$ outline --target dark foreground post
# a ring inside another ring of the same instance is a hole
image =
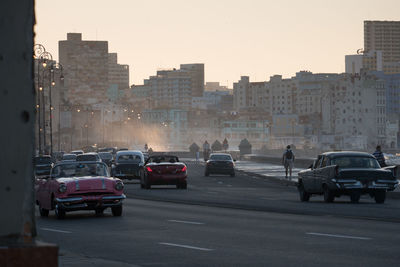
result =
[[[0,146],[2,151],[0,158],[0,203],[2,207],[0,218],[0,266],[57,266],[57,258],[58,248],[54,245],[39,243],[35,241],[36,232],[34,210],[34,179],[33,175],[34,135],[35,109],[35,93],[33,75],[33,36],[34,14],[34,0],[1,0],[0,5],[0,118],[2,126],[0,132]]]

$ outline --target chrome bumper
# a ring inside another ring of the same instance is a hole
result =
[[[339,179],[337,180],[331,180],[336,183],[335,184],[338,189],[343,189],[347,190],[354,189],[366,190],[370,189],[372,190],[376,189],[393,190],[398,186],[398,181],[392,180],[378,180],[367,183],[369,184],[364,184],[357,180],[349,179],[350,180]]]
[[[124,194],[117,196],[104,196],[100,198],[90,197],[82,197],[60,198],[56,198],[57,205],[61,206],[65,210],[76,210],[85,209],[102,208],[113,207],[122,205],[122,201],[127,198]]]

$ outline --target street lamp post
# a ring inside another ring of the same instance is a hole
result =
[[[52,91],[52,87],[56,85],[55,78],[55,74],[56,72],[60,72],[60,79],[62,82],[64,78],[63,73],[63,68],[61,64],[59,63],[54,63],[50,66],[49,71],[49,98],[49,120],[50,126],[49,124],[50,130],[50,155],[54,154],[53,153],[53,138],[52,133],[53,135],[52,120],[53,119],[52,114],[53,109],[52,102],[52,97],[51,93]],[[57,111],[60,112],[60,111],[61,110]]]

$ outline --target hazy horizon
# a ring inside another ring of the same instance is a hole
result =
[[[363,48],[363,20],[400,20],[400,2],[395,0],[374,1],[370,0],[349,2],[342,0],[327,3],[323,1],[312,0],[305,2],[283,0],[278,2],[257,0],[244,2],[222,0],[217,2],[206,0],[201,2],[176,0],[166,1],[134,1],[124,0],[114,1],[112,5],[106,0],[65,1],[36,0],[36,11],[35,42],[43,44],[58,61],[58,40],[65,40],[67,32],[81,32],[83,40],[104,40],[109,42],[109,52],[118,52],[118,63],[130,65],[130,84],[143,84],[143,80],[154,74],[158,69],[179,67],[181,63],[205,63],[205,81],[216,81],[229,87],[243,75],[250,76],[252,81],[263,81],[276,74],[291,78],[297,71],[306,70],[316,73],[337,73],[344,72],[344,55],[355,54],[357,49]]]

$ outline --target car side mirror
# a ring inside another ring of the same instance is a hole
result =
[[[307,168],[312,169],[313,169],[313,165],[315,164],[312,164]]]
[[[234,162],[236,162],[236,159],[233,159]]]

